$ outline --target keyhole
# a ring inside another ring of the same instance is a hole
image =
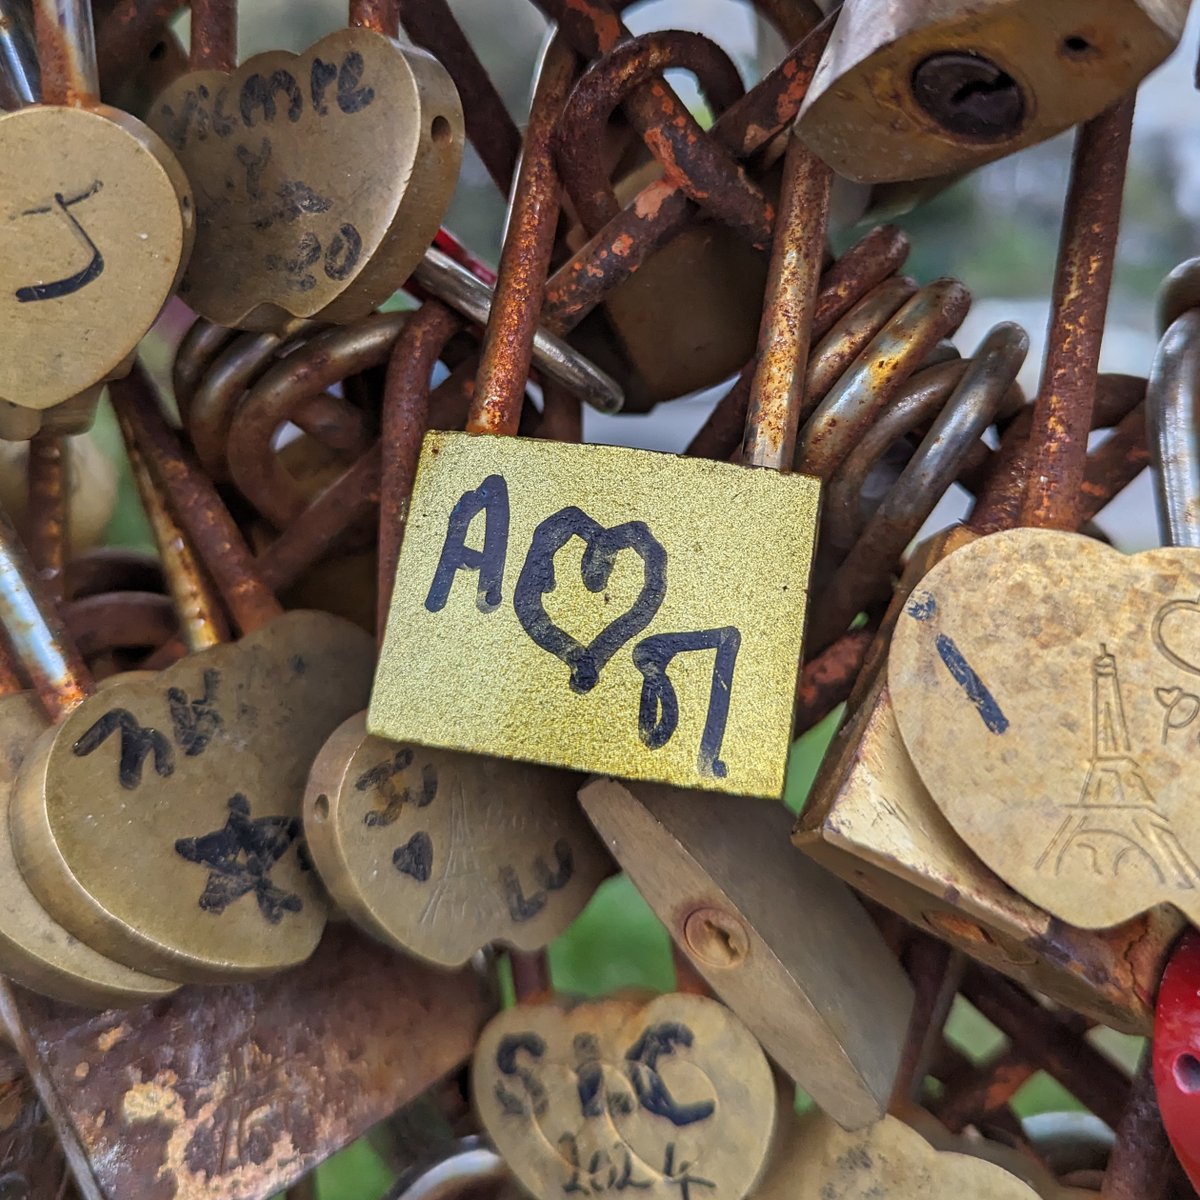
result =
[[[1186,1093],[1193,1094],[1200,1092],[1200,1059],[1189,1053],[1182,1053],[1176,1059],[1174,1065],[1174,1076],[1180,1088]]]
[[[1020,130],[1025,114],[1024,92],[1012,75],[990,60],[975,54],[953,51],[933,55],[922,62],[914,72],[911,85],[913,97],[921,108],[947,133],[975,141],[996,141],[1011,137]]]
[[[743,925],[736,917],[718,908],[704,907],[690,913],[684,923],[684,939],[689,950],[706,965],[722,968],[736,967],[742,963],[749,953],[749,938]]]

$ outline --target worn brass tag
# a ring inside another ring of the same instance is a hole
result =
[[[180,294],[202,316],[223,325],[262,330],[282,329],[294,318],[316,317],[344,324],[367,315],[405,281],[433,238],[456,182],[463,144],[463,121],[457,93],[444,68],[428,54],[367,29],[348,27],[323,38],[302,55],[278,51],[252,57],[231,75],[213,71],[188,73],[176,81],[154,102],[149,121],[178,155],[195,189],[198,221],[195,251]]]
[[[783,786],[820,488],[812,478],[611,447],[431,432],[424,443],[368,718],[368,730],[388,738],[731,793],[779,796]]]
[[[968,1153],[935,1149],[915,1130],[891,1115],[865,1130],[848,1134],[826,1115],[814,1112],[800,1121],[797,1136],[791,1139],[781,1159],[786,1163],[787,1188],[781,1187],[783,1169],[773,1169],[763,1196],[772,1200],[786,1196],[820,1198],[824,1200],[870,1200],[881,1196],[893,1200],[1038,1200],[1038,1193],[1019,1178],[995,1163]]]
[[[152,974],[195,982],[260,976],[304,960],[313,951],[325,923],[324,903],[301,847],[300,803],[311,759],[330,730],[363,704],[370,676],[373,646],[366,632],[327,614],[293,611],[238,642],[191,655],[159,675],[136,673],[104,687],[38,741],[21,771],[12,811],[12,832],[20,868],[43,906],[72,933],[107,955]]]
[[[133,970],[100,954],[71,935],[41,907],[17,867],[9,827],[9,805],[18,770],[26,753],[46,728],[45,718],[33,692],[0,697],[0,914],[0,974],[54,999],[96,1008],[134,1006],[169,995],[179,985]]]
[[[972,542],[936,565],[913,592],[896,626],[888,667],[893,706],[904,742],[927,789],[958,834],[1004,881],[1060,919],[1083,928],[1106,928],[1168,901],[1200,921],[1200,824],[1196,816],[1193,773],[1200,708],[1200,562],[1189,550],[1162,549],[1127,557],[1083,535],[1018,529]]]
[[[193,234],[193,202],[185,175],[161,139],[133,117],[102,105],[89,109],[33,106],[0,116],[0,400],[38,411],[67,400],[121,369],[172,294],[190,252]]]
[[[340,908],[376,936],[439,966],[460,965],[492,941],[530,951],[542,948],[570,925],[611,870],[611,862],[574,800],[580,778],[571,772],[391,742],[365,734],[365,713],[350,718],[329,738],[314,762],[305,799],[304,819],[307,844],[325,885]]]
[[[761,1174],[774,1135],[777,1095],[768,1062],[752,1036],[730,1011],[711,999],[695,995],[669,994],[653,998],[613,997],[568,1009],[555,1003],[519,1005],[496,1016],[482,1032],[473,1063],[473,1093],[483,1124],[515,1176],[540,1200],[555,1200],[567,1194],[632,1189],[648,1200],[702,1194],[709,1200],[742,1200]]]

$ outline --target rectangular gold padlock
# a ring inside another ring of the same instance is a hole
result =
[[[1085,931],[1066,925],[1018,894],[985,866],[952,829],[928,793],[908,755],[893,712],[886,681],[886,640],[890,626],[913,587],[933,563],[977,536],[958,527],[937,536],[914,553],[851,703],[851,713],[827,754],[792,840],[812,857],[865,894],[924,929],[1031,988],[1114,1029],[1146,1035],[1153,1026],[1153,1000],[1166,956],[1184,923],[1180,915],[1164,906],[1109,930]]]
[[[839,174],[868,183],[918,179],[971,169],[1041,141],[1093,116],[1124,97],[1176,47],[1182,32],[1191,0],[890,0],[847,0],[798,118],[799,136]]]
[[[778,798],[783,787],[819,502],[819,483],[810,477],[601,445],[574,445],[457,433],[429,433],[423,444],[368,721],[369,731],[387,738],[687,787]]]

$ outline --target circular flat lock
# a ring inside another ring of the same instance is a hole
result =
[[[131,1007],[170,995],[179,985],[135,970],[109,959],[73,937],[40,906],[17,866],[9,830],[9,805],[17,771],[26,751],[45,729],[45,719],[32,692],[0,697],[0,844],[0,973],[26,987],[60,1001],[96,1008]]]
[[[148,121],[177,153],[196,191],[198,226],[196,245],[180,294],[196,312],[221,325],[258,330],[281,330],[300,317],[348,324],[370,313],[404,282],[433,239],[456,183],[463,145],[463,120],[458,95],[445,69],[428,54],[368,29],[337,30],[300,55],[277,51],[253,57],[231,75],[216,71],[191,72],[171,84],[154,103]]]
[[[0,400],[38,411],[61,403],[122,370],[172,294],[191,250],[194,220],[192,193],[178,162],[156,134],[126,113],[102,106],[87,109],[35,105],[0,116]]]
[[[332,729],[366,702],[373,663],[373,644],[366,632],[327,614],[293,611],[238,642],[188,656],[161,674],[135,673],[110,682],[37,741],[21,771],[12,809],[12,833],[20,868],[42,905],[71,932],[105,954],[145,972],[189,982],[235,980],[267,974],[300,963],[314,950],[326,921],[321,891],[301,847],[300,801],[312,757]]]
[[[611,869],[611,862],[576,802],[579,775],[540,766],[394,743],[365,733],[365,713],[358,713],[335,732],[315,759],[304,803],[305,836],[316,867],[335,902],[369,932],[434,964],[460,966],[485,945],[497,941],[529,952],[545,946],[574,920]]]
[[[763,1169],[774,1134],[778,1098],[770,1067],[754,1037],[728,1009],[707,997],[669,993],[652,998],[621,996],[566,1007],[558,1003],[520,1004],[497,1015],[482,1032],[473,1061],[473,1095],[485,1129],[519,1181],[540,1200],[575,1191],[587,1194],[630,1188],[647,1199],[701,1193],[709,1200],[740,1200],[751,1190]]]

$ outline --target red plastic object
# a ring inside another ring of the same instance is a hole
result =
[[[1163,976],[1157,999],[1153,1051],[1154,1078],[1162,1119],[1172,1145],[1194,1188],[1200,1193],[1200,933],[1190,932],[1182,938],[1172,955]]]
[[[490,286],[495,284],[497,277],[495,273],[449,231],[442,226],[435,236],[433,245],[461,265],[466,267],[480,280]]]

